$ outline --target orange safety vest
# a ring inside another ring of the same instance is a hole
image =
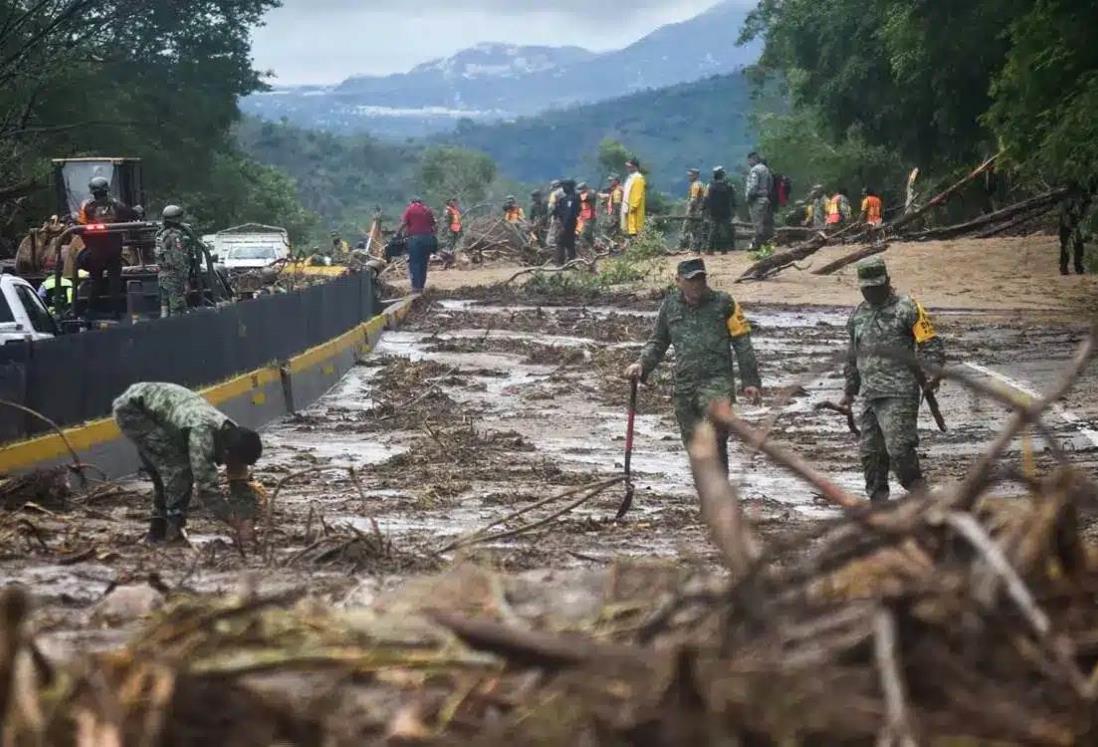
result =
[[[508,222],[515,223],[522,221],[524,218],[524,213],[521,207],[517,207],[505,209],[505,218]]]
[[[592,199],[593,193],[587,190],[580,198],[580,204],[579,219],[584,222],[594,220],[596,216],[596,209]]]
[[[883,222],[883,208],[881,198],[870,195],[863,200],[862,209],[868,224],[874,226],[880,226]]]
[[[841,203],[841,196],[837,194],[827,200],[827,211],[826,224],[831,225],[836,225],[842,223],[842,217],[840,205]]]
[[[457,208],[452,206],[446,206],[446,214],[448,218],[449,226],[449,230],[453,233],[460,233],[462,229],[461,211]]]

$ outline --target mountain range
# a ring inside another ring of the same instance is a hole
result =
[[[245,113],[272,121],[285,120],[300,126],[340,133],[370,132],[382,136],[415,137],[453,130],[458,123],[504,121],[555,109],[604,100],[648,89],[656,89],[738,70],[757,61],[759,45],[736,46],[735,40],[745,19],[745,10],[725,0],[693,19],[661,27],[628,47],[600,54],[576,47],[519,46],[506,44],[483,44],[461,51],[452,57],[426,62],[405,73],[383,76],[356,76],[333,86],[278,87],[248,97],[241,102]]]

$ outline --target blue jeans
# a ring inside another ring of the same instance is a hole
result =
[[[424,290],[426,282],[428,266],[430,255],[438,251],[438,244],[436,236],[432,234],[424,234],[409,237],[407,246],[408,268],[412,292],[418,293]]]

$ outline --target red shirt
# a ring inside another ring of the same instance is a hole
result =
[[[407,234],[411,236],[430,234],[434,234],[436,229],[436,222],[433,212],[425,205],[421,203],[412,203],[406,209],[402,217],[402,222],[407,228]]]

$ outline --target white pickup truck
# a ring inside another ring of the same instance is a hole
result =
[[[201,237],[211,247],[214,253],[218,255],[221,263],[230,270],[240,270],[255,269],[266,267],[280,260],[288,259],[291,253],[288,235],[284,228],[255,224],[246,224]]]
[[[55,320],[38,296],[33,286],[25,280],[14,275],[4,274],[0,277],[0,344],[25,340],[31,341],[51,338],[60,334],[60,330]]]

